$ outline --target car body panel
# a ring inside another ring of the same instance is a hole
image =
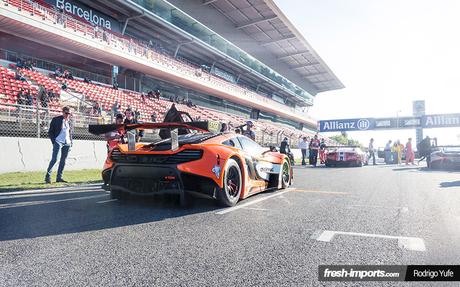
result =
[[[460,169],[460,147],[438,147],[437,150],[432,152],[430,158],[430,162],[429,166],[434,169],[438,168],[439,169]]]
[[[160,156],[172,157],[176,156],[182,152],[203,151],[200,159],[179,163],[173,166],[175,170],[173,175],[169,176],[179,181],[178,185],[183,185],[182,188],[187,185],[183,177],[191,176],[196,180],[206,179],[206,181],[212,181],[212,185],[220,189],[224,187],[223,176],[223,172],[227,163],[230,158],[234,159],[240,164],[243,182],[240,197],[242,199],[259,192],[266,190],[269,186],[270,178],[270,174],[276,174],[281,171],[281,165],[284,161],[288,161],[286,156],[277,152],[265,151],[259,154],[252,154],[240,148],[223,144],[223,142],[230,140],[246,142],[246,137],[232,133],[224,133],[212,137],[199,143],[183,144],[176,151],[168,150],[150,150],[153,148],[148,144],[143,144],[137,143],[134,150],[130,151],[127,144],[120,144],[109,154],[104,166],[103,174],[104,180],[108,185],[108,189],[110,189],[111,182],[116,182],[116,177],[123,173],[116,170],[121,163],[115,163],[111,160],[111,156],[114,151],[121,154],[123,158],[132,157],[136,164],[127,165],[122,169],[129,169],[136,170],[135,165],[144,167],[149,166],[157,173],[161,173],[164,171],[160,165],[156,164],[140,164],[139,162],[142,157],[151,157]],[[138,168],[140,174],[147,172],[142,168]],[[134,182],[137,175],[131,173],[132,179]],[[122,191],[129,192],[126,188]]]
[[[347,166],[354,165],[358,166],[363,165],[368,165],[368,154],[358,147],[328,147],[326,154],[326,166],[337,166],[342,165]]]

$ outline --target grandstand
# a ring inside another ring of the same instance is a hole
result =
[[[121,111],[129,107],[140,112],[140,120],[148,121],[153,113],[159,121],[172,104],[171,97],[192,101],[196,106],[175,103],[179,110],[187,111],[194,118],[219,120],[235,127],[250,119],[256,123],[258,141],[263,145],[278,144],[282,137],[287,136],[293,141],[304,135],[310,136],[316,132],[316,122],[303,110],[313,104],[313,97],[320,92],[344,87],[341,83],[272,1],[256,1],[238,0],[198,1],[142,1],[102,1],[0,0],[0,59],[1,67],[0,96],[1,134],[8,128],[23,136],[43,136],[50,117],[58,112],[62,105],[74,105],[79,138],[92,138],[84,131],[88,122],[110,122],[114,103],[119,103]],[[45,108],[37,97],[40,85],[56,95]],[[29,90],[34,99],[33,103],[18,105],[19,89]],[[72,79],[55,76],[54,69],[69,70],[74,75]],[[161,90],[162,98],[158,99],[142,96],[152,90]],[[16,65],[19,59],[33,63],[33,70]],[[99,104],[104,112],[100,115],[92,114],[92,105]],[[14,79],[19,71],[26,81]],[[228,41],[234,33],[240,40]],[[214,18],[222,21],[208,21]],[[112,87],[115,82],[119,89]],[[64,83],[67,89],[61,89]]]

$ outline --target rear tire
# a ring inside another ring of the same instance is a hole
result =
[[[243,183],[241,170],[237,162],[233,159],[229,159],[226,165],[223,176],[223,188],[219,190],[217,194],[217,198],[218,204],[222,206],[229,207],[236,205],[239,199],[242,189],[242,183]]]

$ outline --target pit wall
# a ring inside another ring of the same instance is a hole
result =
[[[45,172],[51,158],[52,152],[52,145],[50,139],[26,138],[0,137],[0,173],[12,172],[41,171]],[[96,169],[101,169],[105,160],[107,153],[106,142],[100,141],[74,140],[73,145],[67,159],[65,170]],[[58,162],[53,169],[56,170]]]
[[[45,172],[51,158],[52,152],[52,145],[49,139],[27,138],[0,137],[0,173],[14,172],[41,171]],[[101,169],[105,160],[107,154],[106,141],[74,140],[73,145],[67,159],[65,170],[95,169]],[[299,149],[292,149],[295,159],[301,158],[301,153]],[[57,170],[58,161],[53,169]]]

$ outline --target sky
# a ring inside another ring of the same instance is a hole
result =
[[[369,117],[392,117],[412,115],[412,100],[425,100],[426,114],[449,113],[460,113],[460,1],[455,0],[283,0],[274,0],[277,4],[320,56],[345,85],[344,89],[320,93],[316,96],[314,106],[308,111],[317,120]],[[367,145],[370,137],[375,138],[377,146],[382,146],[390,139],[406,142],[408,137],[415,138],[415,130],[396,131],[348,132],[349,136]],[[460,144],[460,128],[445,128],[443,129],[424,129],[424,135],[437,136],[439,144]]]

